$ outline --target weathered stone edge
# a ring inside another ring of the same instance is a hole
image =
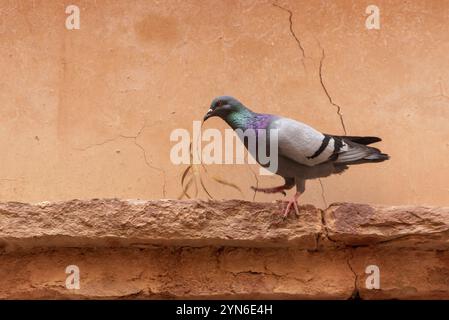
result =
[[[93,199],[91,200],[76,200],[31,204],[15,202],[0,203],[0,247],[7,251],[44,247],[132,247],[177,246],[286,247],[310,250],[319,250],[337,247],[390,246],[402,248],[407,247],[426,249],[449,249],[449,207],[387,206],[347,203],[337,203],[324,210],[308,205],[301,207],[301,215],[297,218],[292,214],[286,221],[279,216],[280,203],[262,203],[237,200],[213,201],[191,200],[139,200]]]

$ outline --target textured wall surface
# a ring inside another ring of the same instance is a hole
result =
[[[322,189],[318,181],[311,181],[303,201],[323,208],[336,201],[386,204],[447,205],[449,196],[449,75],[449,34],[447,28],[449,1],[278,1],[275,7],[272,1],[173,1],[75,1],[81,11],[81,30],[66,30],[65,25],[67,1],[14,1],[0,0],[0,146],[2,153],[0,164],[0,199],[32,202],[49,200],[88,199],[94,197],[140,198],[144,199],[175,198],[181,194],[180,179],[185,166],[175,166],[169,160],[169,133],[176,128],[191,129],[193,120],[200,120],[214,95],[232,94],[255,110],[280,114],[302,120],[327,133],[343,134],[343,124],[350,135],[380,135],[384,140],[379,146],[393,157],[389,162],[353,168],[343,175],[324,179]],[[208,167],[210,175],[225,177],[241,187],[243,195],[204,176],[204,183],[215,198],[231,198],[252,199],[251,185],[267,186],[279,183],[279,177],[255,177],[249,166],[217,166]],[[365,29],[366,7],[375,3],[380,8],[381,30]],[[226,128],[220,120],[212,119],[205,127]],[[270,201],[279,197],[257,194],[257,201]]]
[[[0,298],[156,298],[263,298],[346,299],[358,297],[365,299],[400,299],[449,298],[449,207],[377,206],[347,203],[334,204],[324,211],[309,205],[301,207],[299,217],[292,216],[283,221],[279,212],[281,204],[260,203],[241,201],[145,201],[106,199],[92,200],[32,204],[18,203],[0,203]],[[80,273],[80,289],[67,289],[65,269],[70,265],[77,265]],[[377,265],[379,272],[379,288],[371,289],[366,283],[370,273],[366,273],[367,267]]]

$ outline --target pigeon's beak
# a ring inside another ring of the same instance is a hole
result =
[[[211,117],[213,117],[215,115],[212,109],[209,109],[205,116],[204,115],[203,122],[210,118]]]

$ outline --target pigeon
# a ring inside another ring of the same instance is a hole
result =
[[[288,118],[270,114],[257,113],[252,111],[239,101],[231,96],[221,96],[213,99],[209,109],[204,117],[203,122],[212,117],[218,117],[222,119],[234,130],[240,129],[244,131],[250,129],[256,130],[265,129],[267,136],[271,129],[277,130],[278,146],[278,166],[274,173],[284,178],[284,185],[268,188],[262,188],[250,187],[256,191],[266,193],[281,193],[286,195],[286,191],[296,186],[296,192],[292,198],[286,201],[287,205],[282,211],[285,219],[293,207],[299,217],[298,198],[304,193],[307,180],[323,178],[335,174],[341,174],[351,165],[382,162],[390,158],[388,154],[383,153],[378,149],[367,145],[381,141],[381,138],[370,136],[341,136],[322,133],[304,123]],[[247,139],[242,139],[245,146],[249,152]],[[256,154],[252,154],[258,163],[262,165]],[[270,150],[266,145],[264,150]],[[268,138],[265,143],[270,143]]]

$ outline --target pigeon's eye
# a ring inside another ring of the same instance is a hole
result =
[[[220,102],[222,101],[217,101],[217,103],[216,101],[212,107],[214,109],[216,109],[220,107],[222,103]]]

